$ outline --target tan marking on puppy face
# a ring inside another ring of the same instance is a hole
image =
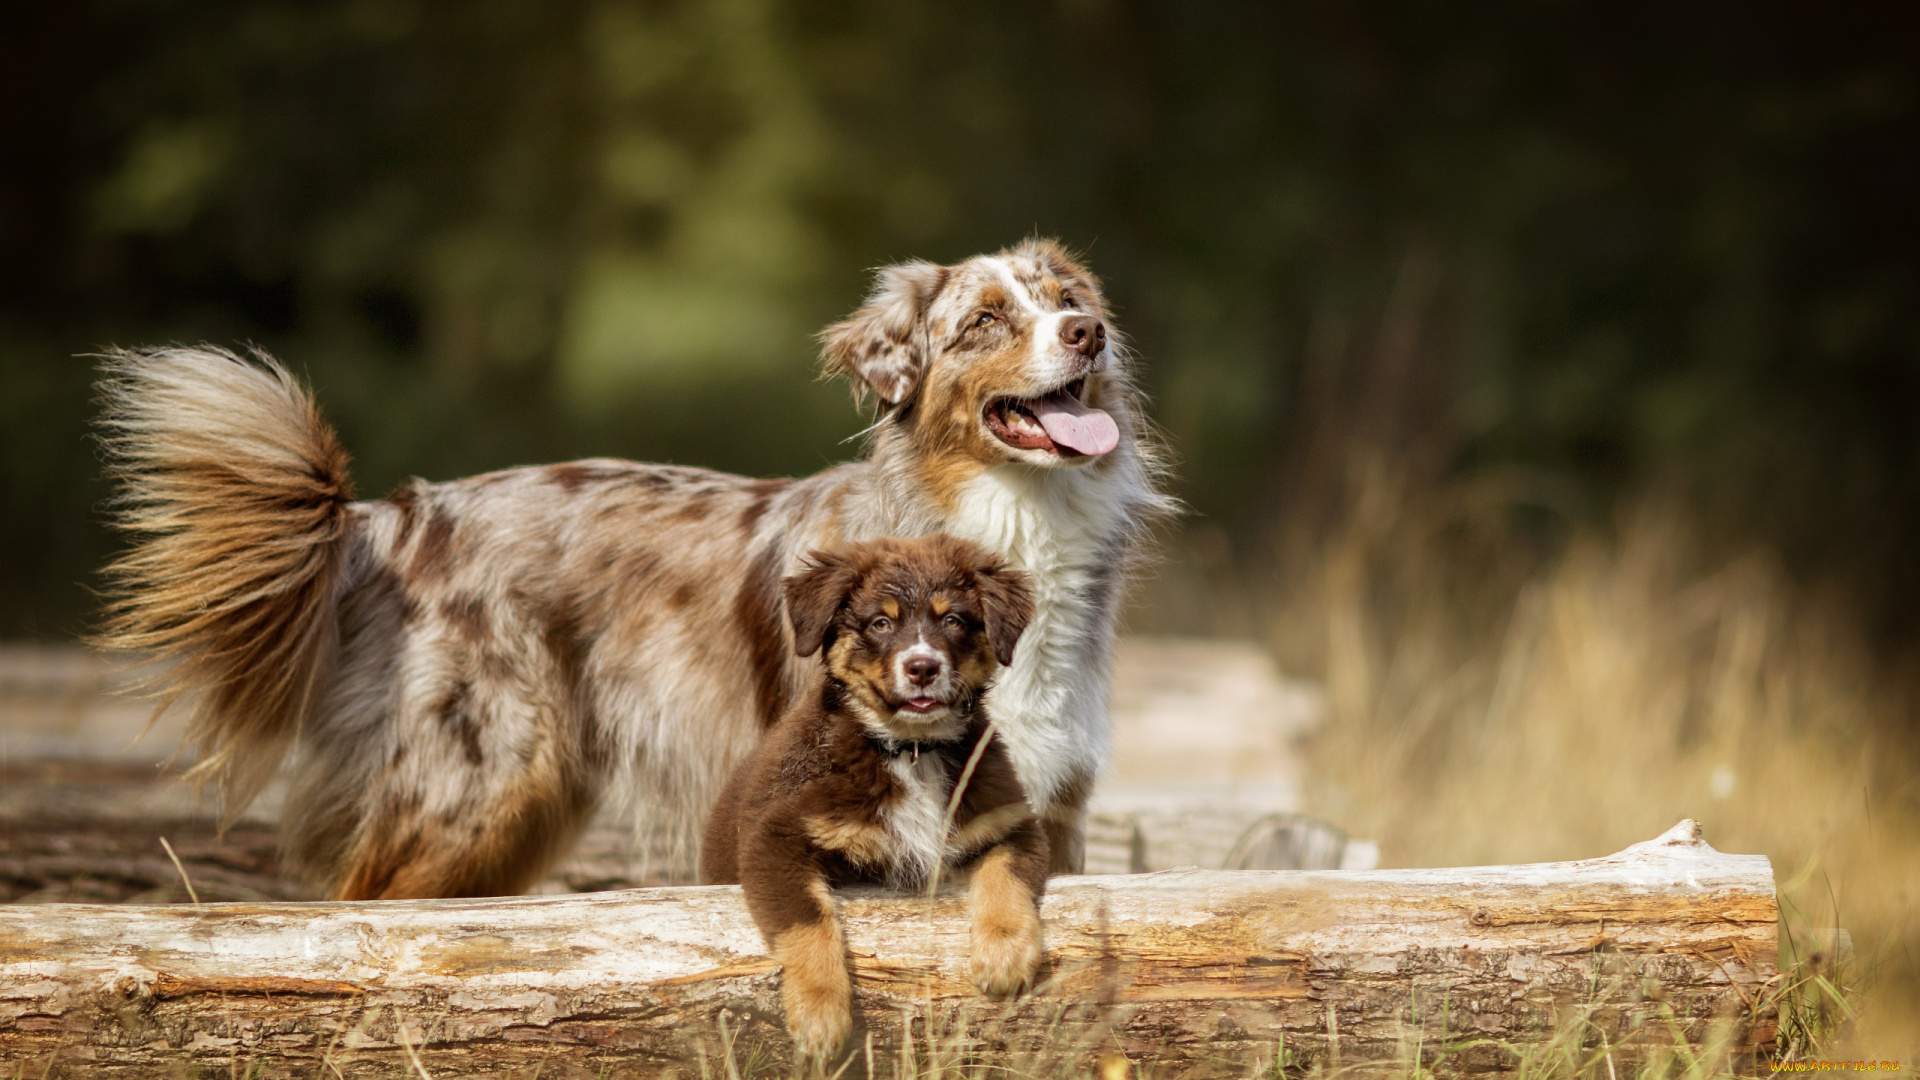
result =
[[[1025,577],[974,544],[941,534],[912,540],[884,539],[853,546],[841,552],[810,554],[811,568],[786,580],[797,640],[810,641],[815,633],[826,643],[827,670],[846,688],[851,709],[880,734],[903,739],[943,738],[956,733],[1001,665],[1011,659],[1011,650],[1032,612]]]
[[[855,697],[855,704],[877,720],[891,712],[884,690],[886,675],[884,659],[862,649],[856,637],[843,634],[835,640],[826,657],[827,671],[844,684]]]
[[[1044,951],[1036,898],[1013,869],[1013,853],[1003,846],[987,853],[972,878],[971,905],[973,910],[970,970],[976,985],[984,995],[998,997],[1011,996],[1030,984],[1038,971]]]
[[[824,1058],[840,1046],[851,1029],[851,982],[841,933],[832,900],[824,885],[816,881],[808,885],[827,913],[823,920],[798,924],[781,933],[771,946],[774,957],[782,966],[782,995],[788,1029],[802,1058]]]
[[[965,650],[957,653],[955,657],[956,667],[960,678],[971,685],[983,685],[996,674],[1000,666],[991,646],[983,634],[969,641]]]
[[[884,828],[872,822],[831,817],[826,815],[813,815],[804,820],[803,827],[808,837],[821,848],[839,853],[858,866],[880,866],[886,859],[889,836]]]

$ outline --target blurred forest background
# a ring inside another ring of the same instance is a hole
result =
[[[1766,850],[1820,925],[1851,925],[1888,1001],[1920,1004],[1920,785],[1914,779],[1920,648],[1920,8],[1904,3],[1296,2],[914,4],[871,0],[313,0],[82,0],[23,5],[0,42],[0,251],[0,637],[66,639],[87,627],[94,572],[112,548],[88,426],[92,349],[169,341],[256,342],[307,374],[353,453],[363,496],[398,482],[595,453],[758,473],[804,473],[845,455],[860,422],[843,389],[814,381],[812,332],[857,304],[871,266],[907,256],[952,260],[1042,232],[1087,252],[1133,339],[1189,507],[1131,618],[1138,631],[1251,635],[1328,690],[1332,721],[1317,747],[1317,806],[1405,865],[1601,854],[1694,814],[1723,850]]]

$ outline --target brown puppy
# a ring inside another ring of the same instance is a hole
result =
[[[1012,652],[1034,609],[1027,577],[968,541],[936,535],[914,540],[886,539],[857,544],[838,554],[814,553],[803,571],[782,581],[798,654],[824,649],[824,662],[809,686],[734,773],[720,795],[706,832],[701,862],[707,883],[742,883],[751,913],[781,965],[788,1026],[803,1056],[824,1056],[841,1044],[851,1028],[850,978],[829,885],[878,880],[899,888],[923,889],[946,868],[971,877],[973,979],[984,993],[1007,996],[1031,982],[1043,955],[1037,906],[1048,868],[1048,840],[981,705],[982,692]]]

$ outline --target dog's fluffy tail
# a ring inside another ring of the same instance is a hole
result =
[[[217,781],[228,816],[240,812],[271,778],[301,723],[336,642],[335,595],[341,573],[350,489],[347,456],[298,381],[264,353],[246,359],[224,350],[205,347],[112,351],[103,362],[101,434],[111,474],[122,487],[112,506],[133,546],[107,568],[109,601],[96,644],[172,662],[156,680],[169,702],[183,693],[198,698],[190,736],[204,749],[195,776]]]

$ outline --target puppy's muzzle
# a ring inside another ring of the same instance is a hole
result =
[[[944,664],[940,659],[923,655],[908,658],[902,665],[903,672],[910,686],[920,689],[930,688],[943,672]]]
[[[893,666],[895,696],[905,702],[908,711],[929,711],[952,702],[954,688],[953,669],[947,657],[923,641],[915,644],[897,656]]]

